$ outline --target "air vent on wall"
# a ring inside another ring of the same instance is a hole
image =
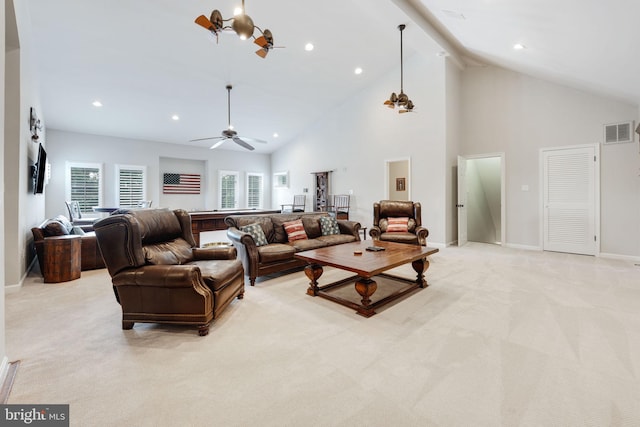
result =
[[[633,121],[628,122],[624,122],[604,125],[604,144],[619,143],[626,143],[633,142]]]

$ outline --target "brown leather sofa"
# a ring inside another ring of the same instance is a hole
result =
[[[79,235],[81,239],[81,270],[89,270],[93,269],[104,268],[105,264],[98,246],[96,236],[94,232],[86,232],[78,227],[74,227],[68,219],[61,214],[56,217],[45,221],[37,227],[33,227],[31,231],[33,235],[36,252],[38,259],[40,270],[43,274],[53,261],[45,258],[45,247],[47,244],[47,238],[75,234]]]
[[[242,299],[244,294],[244,270],[233,247],[197,248],[191,230],[191,218],[185,210],[153,209],[138,209],[106,217],[93,225],[106,265],[111,276],[116,298],[122,308],[122,329],[131,329],[135,322],[143,322],[197,325],[201,336],[206,335],[213,320],[217,319],[235,298]]]
[[[378,240],[412,244],[426,246],[426,240],[429,234],[428,229],[422,226],[421,217],[421,206],[420,202],[404,201],[384,200],[374,203],[373,210],[373,226],[369,233],[374,240]],[[389,218],[401,218],[404,217],[408,218],[408,228],[406,232],[388,232]]]
[[[319,218],[331,216],[326,212],[315,213],[288,213],[256,215],[232,215],[225,218],[225,223],[228,227],[227,235],[237,250],[239,257],[250,280],[250,285],[254,286],[257,277],[283,271],[289,270],[306,265],[306,262],[293,257],[296,252],[345,243],[360,241],[360,223],[347,220],[337,220],[340,234],[328,235],[322,235]],[[283,224],[301,218],[308,239],[289,242]],[[266,245],[258,246],[252,235],[242,230],[246,226],[258,223],[262,229],[267,241]]]

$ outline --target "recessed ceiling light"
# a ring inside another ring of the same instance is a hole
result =
[[[361,67],[357,67],[354,71],[355,74],[357,75],[362,74],[363,70]]]
[[[314,45],[311,43],[307,43],[305,46],[305,50],[308,51],[312,51],[314,49]]]
[[[181,118],[177,115],[175,114],[171,116],[171,119],[175,121],[181,120],[179,119]]]
[[[96,100],[92,102],[92,105],[96,107],[102,107],[103,104],[98,100]]]
[[[524,45],[520,43],[516,43],[515,45],[514,43],[513,49],[518,50],[522,50],[526,48],[526,46],[524,46]]]
[[[276,138],[280,137],[279,136],[279,134],[277,133],[273,133],[273,137]]]

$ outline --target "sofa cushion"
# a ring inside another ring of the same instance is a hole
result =
[[[44,237],[52,237],[57,236],[68,235],[69,231],[62,223],[54,219],[50,219],[52,220],[47,221],[45,225],[42,227],[43,231]]]
[[[222,288],[232,281],[237,276],[243,274],[243,270],[241,262],[238,260],[203,260],[191,262],[200,268],[202,277],[204,282],[211,290],[216,291]]]
[[[321,217],[314,215],[304,216],[301,218],[306,233],[309,239],[313,239],[318,237],[322,235],[319,219]]]
[[[247,233],[252,236],[256,246],[263,246],[268,244],[268,242],[261,225],[257,223],[253,223],[242,227],[242,231]]]
[[[322,236],[316,239],[317,241],[322,242],[323,246],[330,246],[340,244],[353,242],[357,241],[356,237],[350,234],[338,234],[336,235],[332,235]]]
[[[388,219],[387,232],[392,233],[404,232],[408,232],[408,223],[409,217],[390,217]]]
[[[73,226],[70,234],[83,236],[84,235],[87,233],[79,226]]]
[[[295,248],[297,252],[302,251],[311,250],[321,248],[327,246],[327,243],[323,241],[319,238],[314,238],[316,239],[311,239],[297,240],[290,243],[291,246]]]
[[[288,241],[302,240],[308,238],[303,225],[302,220],[298,219],[299,220],[290,221],[283,224],[285,231],[287,234]]]
[[[235,223],[236,228],[243,230],[243,228],[249,225],[256,224],[260,225],[268,243],[272,243],[274,236],[274,227],[271,218],[267,216],[263,217],[259,216],[238,216],[234,217]]]
[[[275,243],[264,246],[258,247],[259,261],[261,263],[268,263],[272,262],[288,260],[292,258],[296,251],[294,247],[286,244]]]
[[[324,236],[331,235],[340,234],[340,230],[336,218],[332,216],[327,216],[319,218],[319,222],[321,230],[321,234]]]
[[[184,264],[189,263],[192,259],[192,249],[189,243],[180,237],[169,241],[146,245],[142,247],[145,258],[146,264],[163,265],[167,265]]]
[[[297,214],[281,214],[272,216],[271,219],[273,226],[273,231],[274,233],[273,240],[269,240],[270,243],[285,243],[288,241],[286,232],[284,229],[284,223],[299,219],[301,215]]]
[[[392,233],[382,233],[379,238],[383,241],[390,241],[402,243],[412,243],[414,244],[418,242],[417,235],[409,232],[403,233],[397,232]]]

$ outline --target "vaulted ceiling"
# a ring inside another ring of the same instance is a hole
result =
[[[240,135],[267,140],[269,144],[256,146],[256,152],[272,152],[335,107],[389,73],[397,71],[399,64],[399,24],[408,24],[404,34],[404,56],[433,55],[445,51],[463,67],[488,63],[635,103],[640,101],[640,58],[632,43],[640,38],[640,31],[632,19],[640,13],[640,2],[559,0],[330,0],[315,2],[287,0],[245,0],[246,12],[258,27],[272,30],[276,47],[264,60],[253,53],[258,47],[250,41],[240,41],[233,32],[223,32],[217,39],[193,21],[199,15],[209,16],[213,9],[219,9],[225,19],[232,16],[237,0],[147,0],[125,1],[89,0],[27,0],[31,23],[30,32],[42,109],[41,115],[49,128],[87,133],[183,144],[192,139],[219,135],[227,126],[227,84],[234,85],[231,94],[231,122]],[[225,143],[220,149],[241,149],[233,143]],[[309,41],[316,47],[310,52],[303,49]],[[93,100],[101,100],[103,107],[92,107]],[[515,43],[522,43],[525,49],[513,50]],[[359,66],[364,71],[358,75],[353,72]]]

